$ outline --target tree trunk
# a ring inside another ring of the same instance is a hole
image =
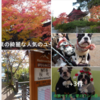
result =
[[[12,70],[12,66],[10,66],[11,72],[11,79],[9,83],[9,86],[13,86],[13,83],[12,85],[13,81],[13,75]]]

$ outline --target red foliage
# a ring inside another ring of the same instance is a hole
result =
[[[61,13],[57,19],[56,17],[56,21],[53,22],[53,26],[56,26],[58,24],[67,23],[68,21],[67,22],[68,17],[67,19],[67,14],[65,13]]]
[[[51,38],[51,25],[49,25],[45,27],[40,26],[38,30],[38,28],[30,33],[30,37],[41,37],[46,34],[47,38],[44,38],[43,41],[47,41],[46,40],[50,42]],[[37,34],[37,30],[38,32],[41,34]],[[34,34],[33,35],[33,33],[34,33]]]
[[[59,19],[55,19],[57,20],[53,22],[53,26],[57,26],[56,25],[61,23],[59,23]]]
[[[90,10],[91,18],[88,20],[94,22],[99,22],[100,20],[100,5],[98,6],[93,6]]]
[[[96,22],[96,20],[92,18],[90,18],[89,21],[94,22]]]
[[[50,28],[46,27],[44,28],[42,23],[47,21],[51,19],[49,5],[51,1],[52,0],[2,0],[2,41],[9,40],[13,37],[13,35],[18,33],[19,32],[18,36],[18,40],[21,39],[26,40],[28,37],[29,39],[32,34],[33,38],[37,36],[39,36],[41,38],[45,33],[50,35],[51,33]],[[23,4],[26,3],[26,5]],[[10,30],[12,31],[9,31]]]

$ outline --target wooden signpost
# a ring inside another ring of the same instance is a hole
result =
[[[30,76],[30,100],[51,100],[50,96],[51,94],[50,95],[51,90],[50,92],[51,86],[50,87],[51,83],[51,58],[50,54],[46,55],[48,54],[44,52],[44,53],[37,52],[33,51],[31,51],[30,54],[29,63],[30,61],[30,70],[29,68],[30,72],[29,70]]]

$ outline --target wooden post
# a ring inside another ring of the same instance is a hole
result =
[[[27,90],[26,92],[27,88],[26,90],[27,86],[28,85],[23,85],[22,88],[22,100],[27,100]]]
[[[39,77],[39,72],[41,72],[41,70],[46,71],[48,69],[49,72],[51,62],[51,58],[50,54],[48,55],[45,54],[47,53],[43,53],[31,51],[29,55],[29,62],[30,66],[29,64],[30,68],[29,66],[30,81],[30,100],[38,100],[38,87],[50,85],[51,83],[51,81],[49,77],[47,80],[42,78],[42,80],[40,76]],[[48,77],[48,75],[45,76]],[[42,74],[44,73],[43,71]],[[38,77],[40,78],[37,78]]]
[[[16,92],[18,92],[18,80],[16,80]]]
[[[33,98],[36,96],[34,95],[36,91],[34,91],[34,52],[31,51],[29,55],[29,65],[30,63],[29,67],[30,65],[29,69],[30,79],[30,100],[36,100],[36,98]]]

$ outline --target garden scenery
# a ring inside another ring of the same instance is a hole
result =
[[[51,27],[51,23],[50,18],[51,20],[50,11],[50,0],[2,0],[2,43],[2,48],[5,49],[21,49],[40,48],[46,49],[50,48],[50,43]]]
[[[16,50],[6,50],[2,51],[2,82],[1,80],[2,84],[2,100],[21,100],[23,96],[27,95],[27,100],[29,100],[29,55],[28,51]]]
[[[73,33],[79,33],[83,32],[88,33],[99,33],[100,31],[100,0],[73,0],[69,1],[65,0],[57,1],[59,0],[54,0],[54,2],[52,2],[53,7],[52,8],[52,33],[62,32]],[[55,3],[58,8],[54,8]],[[58,10],[58,14],[57,12]]]

